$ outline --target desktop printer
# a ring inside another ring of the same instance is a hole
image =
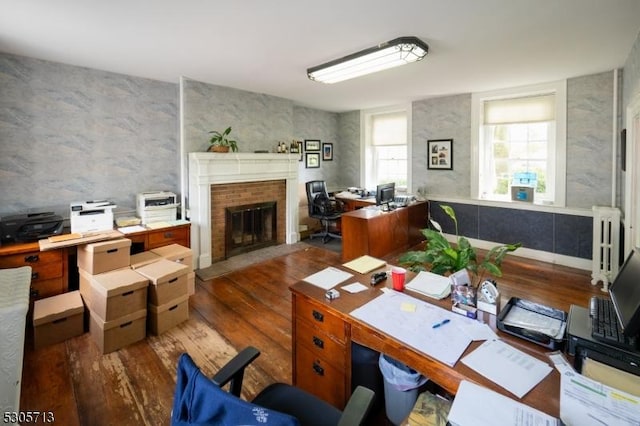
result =
[[[1,242],[29,242],[61,234],[63,229],[63,218],[51,212],[42,212],[40,213],[31,213],[6,216],[0,219],[0,227],[1,233],[0,238]]]
[[[137,195],[137,215],[141,218],[142,224],[146,224],[155,222],[172,221],[177,220],[177,206],[179,205],[176,194],[164,191],[156,191],[152,192],[142,192]]]
[[[87,233],[98,232],[108,230],[112,230],[114,221],[113,210],[117,206],[109,201],[104,200],[95,201],[75,202],[70,204],[70,221],[72,233]]]

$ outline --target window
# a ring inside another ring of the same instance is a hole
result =
[[[534,202],[562,206],[565,202],[565,184],[566,84],[562,82],[552,84],[473,95],[472,100],[473,157],[472,180],[472,198],[476,198],[497,201],[508,201],[512,199],[511,186],[532,186],[534,190]]]
[[[410,127],[408,109],[403,107],[363,112],[363,126],[365,159],[363,171],[365,186],[370,189],[381,183],[396,182],[396,189],[407,190],[409,183],[408,159],[409,155],[409,131]]]

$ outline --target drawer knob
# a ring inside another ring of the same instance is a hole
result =
[[[324,368],[323,368],[316,362],[314,362],[313,365],[313,369],[316,374],[320,376],[324,376]]]
[[[313,336],[313,344],[317,347],[321,349],[325,348],[324,347],[324,343],[323,340],[315,336]]]
[[[38,279],[39,275],[39,273],[37,272],[33,272],[31,275],[31,279],[34,280]]]
[[[164,238],[173,238],[173,232],[165,232],[164,234]]]
[[[24,261],[28,263],[34,263],[39,261],[39,255],[37,254],[33,254],[35,255],[29,255],[24,257]]]
[[[323,322],[324,318],[323,314],[315,310],[313,310],[312,314],[314,319],[319,322]]]
[[[37,298],[39,295],[39,290],[35,289],[32,286],[30,289],[30,296],[34,298]]]

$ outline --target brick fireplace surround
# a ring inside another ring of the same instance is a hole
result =
[[[278,201],[278,242],[295,243],[299,241],[298,224],[298,155],[283,154],[223,153],[196,152],[189,154],[189,175],[188,216],[191,222],[191,246],[194,256],[196,269],[210,266],[213,261],[224,259],[224,204],[231,206],[268,201]],[[217,241],[220,228],[222,233],[222,245]]]
[[[212,262],[223,260],[226,252],[225,239],[226,208],[251,204],[275,201],[277,205],[277,230],[276,239],[278,244],[285,244],[286,200],[286,180],[275,180],[274,181],[211,185],[211,219],[212,227],[211,231],[212,255]]]

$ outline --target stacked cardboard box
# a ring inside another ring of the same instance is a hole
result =
[[[189,315],[188,302],[188,274],[191,268],[183,264],[163,258],[139,267],[135,271],[149,279],[150,283],[148,294],[148,326],[151,333],[158,335],[180,323],[187,320]]]
[[[83,322],[83,318],[84,308],[79,291],[72,291],[35,301],[33,314],[34,336],[34,345],[36,349],[52,344],[61,342],[67,339],[77,336],[82,335],[84,331]]]
[[[126,238],[88,244],[78,247],[78,263],[80,279],[80,292],[89,311],[89,331],[103,354],[109,353],[145,338],[146,331],[148,279],[130,268],[130,240]]]
[[[195,273],[193,267],[193,253],[191,249],[178,244],[173,244],[153,249],[148,252],[164,258],[187,266],[189,270],[187,277],[188,283],[188,295],[190,296],[195,293]]]

